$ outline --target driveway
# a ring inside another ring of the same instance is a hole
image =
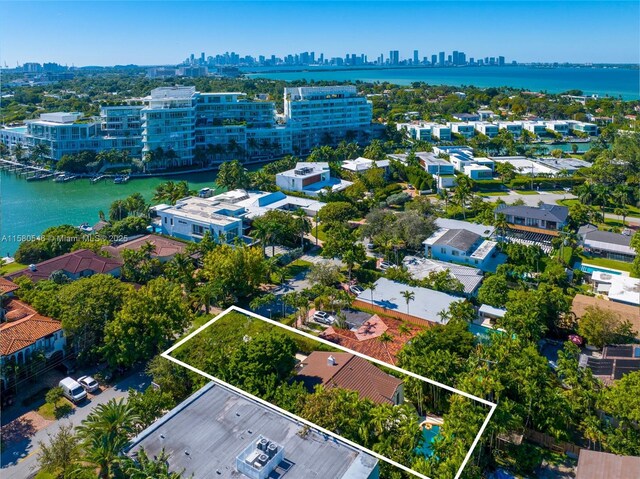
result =
[[[37,454],[40,449],[38,445],[40,441],[48,443],[48,435],[55,435],[62,424],[66,424],[70,422],[75,426],[87,417],[96,406],[106,403],[112,399],[128,398],[128,390],[132,388],[138,391],[144,391],[150,383],[150,378],[142,372],[138,372],[124,379],[112,387],[104,390],[76,407],[70,415],[60,420],[54,421],[46,427],[34,433],[30,432],[34,429],[30,418],[17,419],[16,427],[24,431],[26,438],[19,442],[7,445],[1,456],[0,475],[3,479],[22,479],[34,477],[38,470]]]

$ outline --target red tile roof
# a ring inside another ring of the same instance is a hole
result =
[[[88,249],[83,249],[62,255],[40,263],[36,264],[36,270],[32,271],[28,268],[18,271],[6,276],[9,279],[14,279],[21,276],[28,276],[35,282],[48,279],[51,274],[55,271],[62,270],[72,275],[76,275],[86,271],[90,271],[94,273],[108,273],[121,267],[122,263],[120,260],[101,256]]]
[[[19,287],[18,285],[7,279],[0,277],[0,294],[7,294],[12,292],[18,289]]]
[[[361,399],[369,399],[377,403],[385,403],[394,404],[395,393],[402,383],[400,379],[387,374],[371,363],[364,359],[349,353],[338,353],[314,351],[302,363],[302,368],[296,378],[302,380],[309,389],[313,389],[317,385],[322,385],[326,388],[341,388],[358,392]],[[329,357],[334,359],[333,364],[329,364]]]
[[[148,242],[155,246],[155,251],[152,255],[153,257],[162,258],[166,258],[171,257],[178,253],[184,253],[186,250],[187,244],[176,240],[156,235],[146,235],[141,237],[116,246],[107,246],[103,247],[103,250],[108,252],[115,257],[120,257],[123,250],[138,250],[145,244]]]
[[[349,349],[356,351],[373,358],[395,365],[397,355],[407,341],[424,329],[413,324],[386,317],[380,318],[375,314],[369,321],[376,322],[379,320],[385,324],[387,328],[386,333],[391,336],[392,340],[387,342],[380,341],[379,336],[375,336],[369,339],[359,339],[358,336],[362,337],[362,330],[367,327],[368,320],[359,330],[357,334],[349,330],[345,330],[332,327],[327,328],[320,336],[322,338]],[[409,328],[409,332],[400,332],[400,326],[404,324]],[[376,324],[373,330],[377,330],[380,326]]]
[[[0,356],[7,356],[19,351],[33,344],[39,339],[47,336],[61,330],[61,322],[44,316],[40,315],[28,305],[16,299],[11,299],[5,305],[5,318],[8,321],[0,325]]]

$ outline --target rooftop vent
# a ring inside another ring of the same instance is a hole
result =
[[[331,355],[327,358],[327,365],[330,366],[335,366],[337,363],[335,358]]]
[[[37,269],[35,264],[30,264],[29,267],[30,271],[34,271],[34,273]]]
[[[281,446],[265,437],[260,436],[257,440],[249,444],[236,458],[236,468],[238,472],[252,479],[267,479],[272,473],[284,459],[284,451]]]

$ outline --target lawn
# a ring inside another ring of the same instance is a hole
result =
[[[539,195],[539,193],[538,191],[528,190],[512,190],[516,193],[522,195]]]
[[[327,239],[326,234],[324,231],[324,226],[320,223],[317,228],[313,227],[311,233],[314,237],[315,235],[319,240],[324,242]]]
[[[71,412],[73,408],[69,401],[65,398],[61,398],[57,403],[57,410],[54,409],[54,405],[50,403],[45,403],[39,409],[38,407],[37,413],[47,420],[56,420],[61,418],[65,416]]]
[[[505,192],[499,191],[501,192],[478,192],[479,196],[484,197],[502,196],[506,196],[509,195],[509,192]]]
[[[594,258],[588,257],[581,253],[577,254],[584,264],[585,263],[604,268],[608,268],[613,269],[624,271],[631,273],[631,263],[613,260],[605,258]],[[632,273],[631,276],[635,277]]]
[[[13,262],[2,266],[1,268],[0,266],[0,275],[10,274],[11,273],[27,268],[27,265],[22,264],[17,262]]]
[[[307,271],[313,264],[313,263],[304,260],[298,259],[284,267],[285,276],[287,279],[292,278],[303,272]]]

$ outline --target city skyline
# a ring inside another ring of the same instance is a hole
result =
[[[141,2],[4,2],[0,31],[1,63],[13,67],[18,63],[51,61],[74,66],[127,64],[148,65],[178,64],[187,53],[236,51],[245,56],[275,55],[281,57],[291,53],[293,43],[299,52],[322,52],[327,57],[344,57],[346,52],[364,53],[371,61],[393,49],[399,51],[401,58],[412,58],[414,49],[420,51],[420,59],[442,51],[463,50],[468,57],[504,56],[522,63],[536,62],[605,63],[638,63],[640,59],[638,17],[640,10],[637,2],[555,2],[533,1],[511,2],[455,2],[433,3],[377,2],[365,4],[361,2],[210,2],[173,3]],[[26,18],[29,22],[28,35],[23,25]]]

